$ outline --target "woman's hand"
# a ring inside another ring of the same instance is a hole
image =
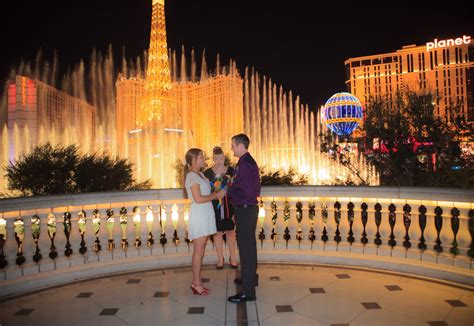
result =
[[[220,190],[220,191],[216,193],[216,199],[220,199],[224,197],[225,197],[226,193],[226,191],[224,190]]]

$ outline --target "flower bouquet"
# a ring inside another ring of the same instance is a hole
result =
[[[211,191],[214,192],[220,192],[218,191],[223,190],[227,191],[227,190],[231,176],[229,175],[218,175],[210,182],[211,186]],[[217,207],[220,208],[222,203],[222,199],[219,199],[219,202]]]

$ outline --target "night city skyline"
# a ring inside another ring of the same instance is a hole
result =
[[[319,108],[334,92],[345,91],[344,61],[350,58],[395,51],[404,45],[413,44],[422,45],[436,38],[441,39],[473,34],[473,12],[468,10],[467,1],[461,1],[451,8],[435,7],[428,1],[417,3],[415,8],[407,3],[397,2],[398,7],[383,8],[369,2],[356,6],[338,2],[336,8],[329,4],[314,4],[309,1],[295,1],[284,4],[276,4],[270,1],[238,2],[207,1],[203,3],[168,0],[166,5],[167,39],[169,48],[179,51],[184,44],[188,56],[193,47],[200,62],[201,53],[205,48],[208,67],[214,68],[216,55],[220,53],[221,63],[226,64],[230,58],[236,60],[241,73],[245,67],[254,67],[256,71],[272,78],[275,83],[298,96],[313,109]],[[0,78],[4,83],[11,68],[18,65],[21,59],[34,62],[38,50],[42,49],[44,58],[51,62],[56,49],[61,69],[71,67],[83,59],[87,62],[94,48],[105,53],[108,44],[112,45],[116,67],[124,47],[126,58],[135,58],[148,48],[151,17],[151,0],[129,1],[85,1],[78,3],[17,1],[7,15],[3,38],[7,48],[2,55]]]

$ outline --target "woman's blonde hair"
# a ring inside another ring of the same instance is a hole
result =
[[[198,159],[196,158],[204,152],[201,149],[197,148],[191,148],[186,152],[185,159],[185,164],[183,170],[183,184],[185,187],[185,182],[187,174],[190,172],[192,163],[194,159]]]

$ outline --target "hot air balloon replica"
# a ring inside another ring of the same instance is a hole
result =
[[[329,98],[322,109],[322,122],[325,123],[330,130],[340,136],[349,135],[363,122],[363,110],[361,102],[352,94],[345,92],[335,94]]]

